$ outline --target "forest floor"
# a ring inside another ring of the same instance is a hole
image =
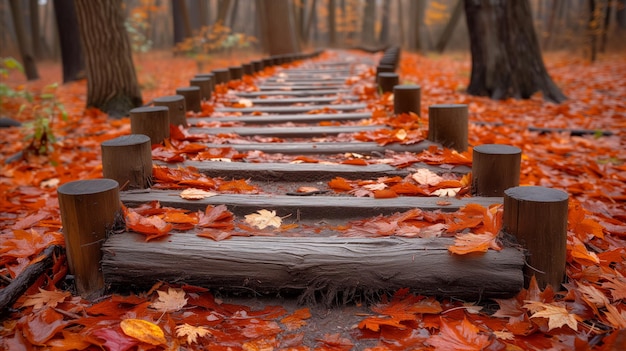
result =
[[[545,55],[547,70],[569,99],[561,104],[545,103],[539,93],[530,99],[496,101],[464,94],[470,75],[470,58],[466,55],[420,55],[403,53],[399,71],[403,82],[419,84],[422,89],[422,112],[425,116],[429,105],[443,103],[468,103],[470,116],[470,124],[470,146],[491,143],[515,145],[523,150],[521,184],[560,188],[570,194],[567,255],[567,285],[542,290],[533,285],[512,299],[483,302],[439,300],[402,291],[372,303],[364,300],[329,308],[321,305],[299,306],[294,299],[275,297],[266,298],[222,295],[194,287],[155,286],[154,290],[130,296],[109,295],[96,302],[87,302],[67,290],[65,257],[56,257],[54,268],[41,278],[13,306],[13,310],[0,320],[0,349],[25,350],[36,348],[55,350],[84,349],[97,346],[112,350],[163,348],[167,349],[248,350],[345,350],[476,349],[505,350],[534,349],[577,350],[600,349],[613,350],[626,349],[626,75],[626,55],[605,55],[592,64],[575,54],[561,53]],[[31,156],[9,163],[5,162],[29,145],[29,127],[1,129],[0,154],[0,274],[7,278],[0,281],[0,289],[37,259],[48,245],[63,244],[56,188],[69,181],[102,177],[100,142],[131,132],[128,119],[110,120],[99,111],[85,110],[86,81],[59,85],[54,93],[67,112],[67,119],[54,118],[52,131],[58,140],[49,156]],[[198,71],[194,61],[161,53],[138,58],[136,66],[145,101],[172,94],[177,87],[185,86]],[[60,66],[55,63],[40,63],[41,80],[28,82],[14,71],[5,82],[16,89],[38,92],[50,83],[62,81]],[[27,123],[40,108],[37,100],[18,113],[23,101],[3,100],[2,114]],[[229,58],[215,60],[205,70],[230,66],[236,63]],[[528,129],[532,127],[563,129],[559,132],[542,134]],[[573,135],[569,131],[582,129],[596,132]]]

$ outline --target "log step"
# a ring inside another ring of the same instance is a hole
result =
[[[471,203],[475,203],[485,206],[502,203],[502,197],[459,198],[451,197],[411,197],[407,196],[387,199],[378,199],[366,197],[340,196],[311,196],[307,197],[271,194],[222,194],[198,200],[185,200],[179,196],[180,191],[172,190],[133,190],[120,193],[120,199],[126,206],[133,207],[153,201],[158,201],[164,206],[194,210],[204,210],[207,205],[227,205],[231,211],[237,215],[243,215],[252,213],[260,209],[275,209],[280,216],[293,215],[299,214],[298,218],[302,220],[359,218],[406,211],[415,208],[430,210],[454,211]],[[441,205],[443,200],[447,205]]]
[[[188,133],[195,134],[208,134],[212,135],[234,133],[243,136],[251,136],[289,138],[306,138],[321,137],[329,135],[335,135],[343,133],[356,133],[362,131],[384,129],[387,127],[380,125],[371,125],[367,126],[347,126],[325,127],[311,126],[313,127],[230,127],[208,128],[190,128]],[[299,122],[297,120],[293,122]]]
[[[210,143],[204,144],[210,148],[216,148],[231,147],[239,152],[260,151],[267,153],[298,154],[336,154],[355,153],[364,155],[383,154],[388,150],[399,152],[407,152],[418,153],[428,149],[430,146],[439,145],[425,140],[416,144],[405,145],[394,143],[382,146],[374,142],[308,142],[258,143],[252,143],[216,144]]]
[[[269,113],[282,114],[301,113],[305,113],[316,110],[327,109],[339,111],[353,111],[367,108],[366,104],[357,103],[359,104],[318,105],[302,106],[290,106],[246,107],[241,108],[221,107],[215,109],[216,112],[235,113],[249,114],[256,113]]]
[[[333,96],[329,97],[308,97],[286,98],[256,98],[248,99],[248,102],[250,102],[254,105],[277,105],[306,104],[326,104],[331,103],[337,101],[358,101],[358,98],[353,96]],[[239,100],[232,100],[233,104]]]
[[[113,286],[149,288],[152,283],[159,281],[190,284],[219,289],[250,290],[260,293],[291,292],[304,292],[300,301],[316,300],[316,294],[322,294],[327,305],[334,303],[338,293],[348,294],[363,290],[372,293],[407,288],[428,296],[451,296],[470,301],[492,298],[508,298],[515,295],[523,286],[522,268],[524,264],[524,254],[518,249],[507,247],[500,251],[491,250],[483,255],[456,256],[449,253],[447,247],[453,243],[452,239],[358,238],[316,237],[236,237],[217,242],[191,234],[172,234],[164,240],[145,242],[142,234],[122,233],[109,236],[103,247],[102,269],[106,284]]]
[[[249,92],[235,92],[235,96],[236,95],[240,97],[251,98],[263,96],[281,95],[290,96],[302,96],[300,97],[313,96],[327,95],[338,94],[346,94],[351,92],[348,89],[340,88],[338,89],[328,89],[306,90],[297,90],[293,91],[287,90],[272,90]]]
[[[371,118],[372,114],[371,112],[345,112],[347,113],[326,114],[328,113],[312,114],[295,114],[273,115],[251,115],[219,117],[197,118],[192,118],[188,119],[189,124],[193,125],[202,122],[239,122],[247,124],[260,124],[283,123],[291,122],[304,123],[319,123],[325,121],[356,121]]]

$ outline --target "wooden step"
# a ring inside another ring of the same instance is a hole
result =
[[[316,110],[322,110],[327,109],[341,111],[354,111],[364,109],[368,106],[364,104],[357,103],[357,104],[318,105],[300,106],[270,106],[248,107],[239,108],[225,107],[221,107],[215,108],[215,112],[240,113],[246,114],[259,113],[291,114],[296,113],[305,113]]]
[[[307,90],[297,90],[293,91],[287,90],[272,90],[249,92],[235,92],[235,95],[240,97],[251,98],[265,96],[271,96],[276,95],[283,96],[299,96],[303,97],[310,96],[331,95],[336,94],[346,94],[350,93],[350,90],[342,88],[336,89],[329,89]]]
[[[388,150],[399,152],[407,152],[418,153],[428,149],[431,146],[439,146],[439,145],[426,140],[418,143],[405,145],[394,143],[383,146],[373,142],[294,142],[272,143],[253,143],[217,144],[209,143],[204,145],[211,148],[230,147],[240,152],[257,151],[268,153],[297,154],[336,154],[355,153],[364,155],[383,154]]]
[[[310,138],[341,134],[342,133],[355,133],[363,131],[370,131],[388,128],[382,125],[368,125],[366,126],[341,126],[321,127],[317,126],[305,127],[230,127],[208,128],[190,128],[188,133],[195,134],[208,134],[212,135],[233,133],[242,136],[252,136],[288,138]],[[298,122],[296,119],[292,122]]]
[[[337,101],[358,101],[358,98],[354,96],[338,96],[334,96],[326,97],[307,97],[285,98],[258,98],[246,99],[251,103],[256,106],[261,105],[280,105],[303,104],[326,104],[331,103]],[[238,102],[238,100],[231,100],[232,103]]]
[[[314,114],[295,114],[273,115],[248,115],[238,116],[218,117],[188,118],[188,124],[195,125],[201,122],[239,122],[247,124],[261,124],[284,123],[290,122],[305,123],[318,123],[326,121],[356,121],[371,118],[371,112],[351,112],[331,114],[326,113]]]

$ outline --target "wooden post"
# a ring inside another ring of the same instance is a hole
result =
[[[213,73],[201,73],[195,75],[195,78],[208,78],[210,81],[210,93],[213,93],[215,90],[215,78]]]
[[[412,112],[418,115],[421,115],[421,87],[418,85],[397,85],[393,87],[394,99],[394,112],[397,116],[399,114]]]
[[[101,295],[104,285],[100,264],[102,256],[101,247],[107,236],[107,232],[114,228],[116,217],[120,217],[120,201],[118,183],[114,180],[108,179],[77,180],[58,187],[58,197],[64,236],[66,243],[66,251],[70,271],[75,277],[76,289],[81,296],[91,298]]]
[[[229,69],[230,79],[233,80],[241,79],[243,76],[243,67],[241,66],[230,66]]]
[[[445,147],[452,148],[460,152],[466,151],[468,146],[468,106],[465,104],[440,104],[429,106],[429,123],[428,140],[441,144]]]
[[[503,196],[506,189],[518,186],[520,177],[521,149],[513,146],[496,144],[485,144],[474,147],[473,151],[472,174],[472,182],[471,189],[472,195],[477,196],[498,197]]]
[[[188,87],[182,87],[176,89],[176,94],[183,96],[185,100],[185,104],[187,111],[201,112],[201,95],[200,88],[196,86],[192,86]]]
[[[181,125],[187,127],[185,98],[181,95],[173,95],[169,96],[166,96],[155,98],[152,103],[156,106],[164,106],[168,108],[169,123],[175,125]]]
[[[255,73],[262,71],[264,67],[263,65],[263,61],[259,60],[254,60],[256,61],[252,61],[253,68]]]
[[[150,139],[152,144],[160,144],[165,138],[169,138],[169,111],[167,107],[163,106],[154,106],[152,107],[140,107],[130,110],[131,130],[131,134],[142,134],[147,135]]]
[[[378,65],[376,68],[376,75],[377,75],[384,72],[393,73],[395,72],[395,67],[391,65]]]
[[[141,134],[132,134],[118,137],[101,143],[103,175],[106,178],[113,179],[119,183],[122,190],[129,189],[142,189],[149,188],[151,184],[152,174],[152,165],[151,144],[149,136]]]
[[[200,95],[202,100],[210,100],[212,91],[211,88],[211,79],[209,78],[205,78],[195,77],[190,80],[190,86],[195,86],[200,88]]]
[[[273,59],[271,58],[266,58],[262,59],[263,68],[267,68],[273,66],[274,64]]]
[[[214,74],[215,82],[217,84],[227,83],[231,79],[230,77],[230,73],[229,69],[225,68],[227,69],[215,69],[211,72]]]
[[[393,92],[393,87],[399,84],[399,75],[395,73],[387,72],[383,72],[378,74],[377,79],[379,88],[383,93],[388,92]]]
[[[242,63],[243,74],[246,75],[253,75],[254,73],[254,69],[252,63],[244,63],[243,65]]]
[[[504,231],[515,236],[520,244],[526,248],[528,254],[526,267],[524,269],[525,285],[527,287],[531,276],[535,275],[539,286],[543,288],[548,284],[558,290],[564,278],[566,261],[567,222],[568,214],[568,194],[560,190],[535,186],[521,186],[504,190],[504,208],[503,227]]]

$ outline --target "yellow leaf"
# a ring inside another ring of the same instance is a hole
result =
[[[203,327],[195,327],[186,323],[176,327],[176,332],[178,337],[187,337],[187,344],[197,343],[197,337],[204,337],[211,334],[210,330]]]
[[[547,318],[549,330],[557,328],[567,324],[572,330],[577,331],[577,321],[574,315],[569,313],[566,308],[536,301],[526,301],[523,307],[534,313],[530,318]]]
[[[145,343],[156,345],[166,344],[168,342],[165,338],[163,330],[157,325],[148,321],[137,319],[125,319],[120,322],[120,327],[126,335],[137,339]]]
[[[461,255],[476,252],[486,252],[490,248],[497,250],[502,250],[496,241],[496,236],[490,233],[477,234],[471,233],[467,233],[465,234],[460,234],[455,236],[455,244],[447,248],[452,253]]]
[[[181,309],[187,304],[187,300],[185,297],[185,293],[182,289],[178,289],[168,288],[168,292],[161,291],[157,291],[159,298],[150,306],[161,312],[172,312],[177,311]]]
[[[411,178],[419,184],[433,186],[439,183],[444,180],[442,177],[429,170],[425,168],[421,168],[411,175]]]
[[[276,215],[276,211],[269,211],[264,209],[260,209],[257,213],[250,214],[245,216],[245,222],[250,225],[258,228],[259,229],[263,229],[267,227],[271,227],[280,228],[282,221],[282,219]]]

